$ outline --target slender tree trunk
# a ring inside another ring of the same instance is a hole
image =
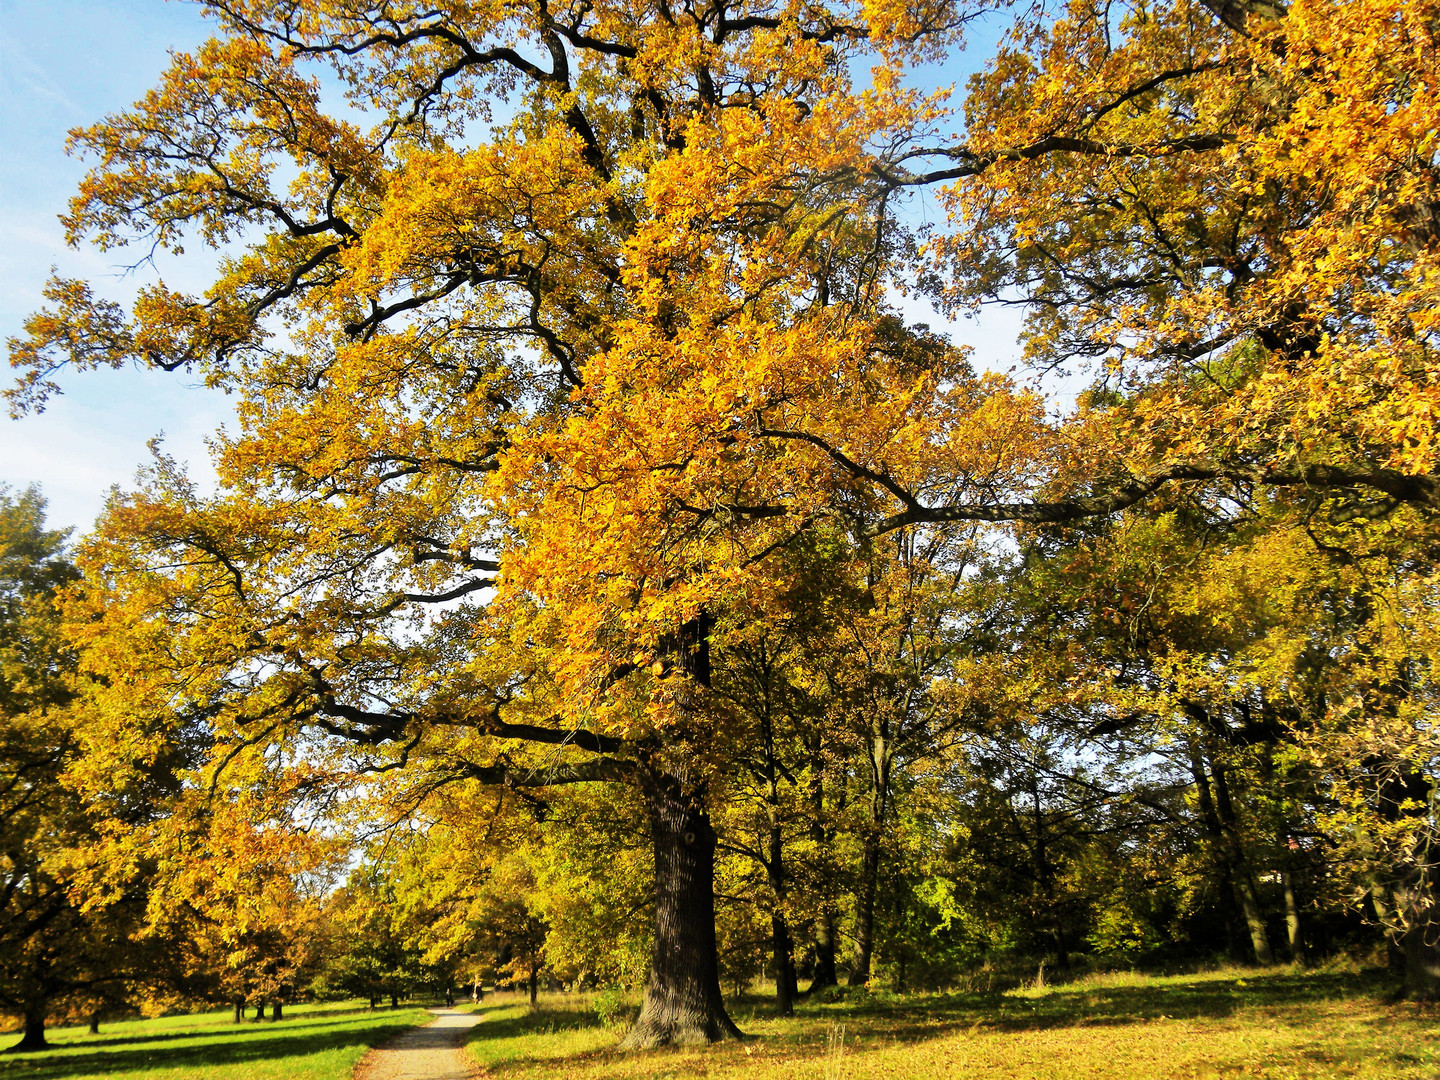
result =
[[[1297,965],[1304,966],[1307,961],[1301,917],[1292,875],[1288,870],[1281,872],[1281,879],[1285,904],[1288,945],[1291,959]]]
[[[244,999],[237,997],[234,1001],[234,1023],[241,1023],[244,1018]]]
[[[836,915],[830,899],[827,895],[822,901],[820,914],[815,924],[814,937],[815,963],[813,977],[807,995],[838,985],[836,965]],[[816,850],[828,852],[833,839],[832,830],[826,828],[824,797],[824,766],[820,736],[817,734],[807,747],[810,755],[811,777],[809,787],[811,810],[810,834]]]
[[[643,787],[651,829],[655,863],[655,925],[651,965],[640,1016],[621,1046],[633,1049],[714,1042],[742,1035],[725,1010],[720,989],[715,931],[713,878],[716,837],[698,792],[687,793],[676,777],[653,774],[645,779]]]
[[[48,1002],[40,1001],[26,1004],[23,1011],[24,1028],[21,1041],[10,1048],[14,1051],[21,1052],[42,1050],[50,1047],[45,1037],[45,1023],[48,1010]]]
[[[1262,908],[1259,901],[1254,877],[1240,838],[1238,821],[1230,795],[1226,770],[1217,763],[1212,770],[1215,784],[1216,807],[1231,855],[1235,881],[1242,909],[1258,963],[1267,966],[1274,965],[1275,958],[1267,936]]]
[[[888,724],[883,710],[877,710],[872,717],[870,760],[872,785],[870,816],[863,843],[861,871],[856,900],[856,949],[848,980],[850,986],[863,986],[870,980],[874,940],[875,910],[882,845],[888,806],[888,794],[892,748],[889,737]]]
[[[774,738],[771,690],[773,683],[773,670],[763,651],[760,660],[764,674],[765,697],[760,717],[764,752],[763,773],[768,830],[767,852],[765,866],[771,893],[772,953],[776,987],[776,1011],[781,1016],[792,1016],[798,991],[793,952],[793,942],[784,912],[788,889],[788,877],[785,865],[779,790],[779,767]]]
[[[1190,748],[1192,773],[1196,781],[1202,819],[1216,849],[1222,873],[1228,879],[1249,933],[1255,960],[1262,965],[1272,965],[1274,960],[1265,931],[1263,916],[1248,868],[1244,863],[1233,828],[1233,806],[1230,802],[1228,788],[1223,782],[1223,771],[1216,768],[1214,788],[1198,747],[1191,743]],[[1226,816],[1231,819],[1231,827],[1227,829]]]
[[[538,964],[532,963],[530,967],[528,980],[529,1000],[532,1007],[536,1005],[538,1000]]]
[[[878,887],[878,875],[880,856],[880,834],[873,826],[865,834],[859,883],[856,899],[856,945],[848,979],[849,986],[864,986],[870,979],[873,947],[875,906]]]
[[[397,994],[392,992],[390,995],[391,1006],[392,1010],[398,1008],[399,1003]]]
[[[794,1002],[798,996],[798,984],[793,955],[793,942],[784,916],[777,911],[772,913],[772,948],[776,982],[776,1012],[783,1017],[793,1015]]]

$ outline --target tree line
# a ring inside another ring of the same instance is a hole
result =
[[[286,896],[394,895],[375,909],[425,912],[409,942],[433,963],[488,955],[517,979],[645,986],[629,1047],[734,1037],[722,990],[768,972],[782,1012],[831,983],[951,986],[988,959],[1232,955],[1268,964],[1379,935],[1414,995],[1433,995],[1440,972],[1434,907],[1436,570],[1436,54],[1431,3],[910,4],[347,4],[206,0],[218,32],[134,106],[72,136],[95,163],[65,218],[73,240],[180,255],[198,242],[222,256],[203,296],[146,285],[127,310],[80,281],[57,279],[12,349],[15,408],[41,408],[58,371],[143,363],[199,373],[237,397],[237,428],[216,440],[217,491],[203,492],[163,453],[49,578],[15,588],[55,612],[54,686],[14,700],[18,800],[44,789],[77,831],[63,842],[37,811],[16,812],[13,897],[49,880],[62,908],[125,949],[199,916],[214,921],[221,952],[279,923]],[[1091,380],[1073,409],[1054,415],[1042,393],[898,314],[903,293],[957,314],[990,302],[1024,305],[1028,362]],[[959,97],[922,81],[976,26],[1002,25],[1000,45]],[[945,220],[918,226],[908,206],[928,196]]]

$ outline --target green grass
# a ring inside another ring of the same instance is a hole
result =
[[[90,1035],[84,1026],[47,1031],[52,1048],[44,1052],[0,1055],[0,1080],[94,1080],[117,1077],[131,1080],[348,1080],[355,1064],[369,1048],[431,1018],[419,1007],[370,1011],[354,1004],[286,1007],[286,1020],[234,1023],[231,1011],[106,1024],[99,1035]],[[11,1032],[0,1045],[13,1044],[20,1036]]]
[[[805,1005],[788,1021],[770,1017],[760,999],[743,999],[731,1008],[750,1041],[713,1047],[623,1054],[614,1049],[619,1033],[600,1028],[588,1000],[546,995],[534,1012],[523,1002],[487,1001],[486,1018],[471,1034],[468,1050],[494,1080],[683,1080],[705,1077],[745,1080],[955,1080],[984,1077],[1044,1080],[1263,1078],[1267,1080],[1436,1080],[1440,1075],[1440,1009],[1388,1001],[1389,986],[1378,973],[1227,970],[1166,977],[1131,975],[1094,976],[1072,984],[983,995],[863,995],[828,1004]]]

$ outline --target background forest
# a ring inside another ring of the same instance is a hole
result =
[[[38,410],[69,373],[136,363],[195,375],[235,397],[237,422],[212,443],[219,485],[206,491],[164,452],[74,545],[47,524],[39,491],[0,493],[0,1002],[38,1048],[48,1020],[213,1002],[272,1009],[319,996],[393,1002],[421,987],[632,987],[644,993],[626,1047],[718,1041],[739,1035],[724,998],[766,979],[780,1013],[848,987],[990,989],[1105,967],[1312,963],[1343,953],[1389,964],[1405,995],[1440,995],[1437,506],[1440,10],[1434,2],[919,3],[204,0],[216,37],[173,63],[136,106],[71,135],[93,166],[65,218],[72,241],[164,260],[209,248],[215,269],[202,296],[144,284],[125,304],[61,277],[11,348],[14,409]],[[1023,307],[1029,384],[907,316],[923,300],[948,317],[996,303]],[[967,87],[935,90],[925,73],[983,24],[1001,43]],[[1045,397],[1060,375],[1086,388],[1068,409]]]

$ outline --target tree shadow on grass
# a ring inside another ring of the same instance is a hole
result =
[[[1389,985],[1383,972],[1355,974],[1248,973],[1233,979],[1203,979],[1132,986],[1075,985],[1058,987],[1043,995],[954,995],[914,999],[889,997],[819,1006],[805,1012],[842,1022],[851,1018],[868,1022],[878,1034],[901,1041],[922,1041],[965,1027],[981,1030],[1013,1032],[1083,1026],[1120,1026],[1162,1019],[1218,1019],[1232,1016],[1238,1009],[1259,1007],[1286,1008],[1361,997],[1381,998]]]
[[[183,1039],[234,1036],[256,1036],[259,1032],[293,1030],[299,1028],[317,1028],[352,1023],[360,1017],[374,1014],[362,1008],[342,1015],[333,1011],[319,1014],[307,1013],[277,1021],[270,1020],[258,1021],[249,1018],[239,1023],[229,1022],[180,1027],[170,1030],[130,1036],[118,1034],[51,1040],[52,1050],[97,1050],[125,1044],[147,1044]],[[317,1015],[323,1017],[338,1017],[331,1019],[310,1019]],[[0,1045],[0,1051],[8,1050],[7,1046]]]
[[[1041,995],[960,994],[907,997],[886,994],[855,995],[839,1002],[807,1004],[797,1011],[796,1020],[763,1039],[774,1053],[811,1057],[825,1047],[835,1025],[846,1024],[859,1039],[919,1044],[960,1031],[1011,1033],[1082,1027],[1119,1028],[1163,1019],[1225,1019],[1244,1009],[1269,1008],[1281,1012],[1266,1021],[1284,1023],[1284,1010],[1359,998],[1382,999],[1390,985],[1383,971],[1358,974],[1315,974],[1246,972],[1236,976],[1116,987],[1083,983],[1056,987]],[[545,1033],[599,1027],[598,1018],[582,1011],[547,1008],[526,1014],[487,1021],[473,1030],[472,1040],[500,1043]],[[614,1048],[548,1056],[527,1055],[523,1044],[486,1067],[495,1074],[541,1067],[573,1066],[616,1056]],[[751,1005],[749,1023],[763,1020],[769,999],[747,998],[726,1002],[745,1028],[740,1010]]]
[[[286,1057],[298,1057],[362,1045],[371,1047],[412,1029],[415,1025],[397,1020],[393,1023],[351,1030],[325,1030],[312,1033],[282,1026],[246,1031],[238,1025],[230,1031],[216,1032],[211,1041],[192,1046],[155,1045],[155,1037],[131,1040],[114,1040],[115,1049],[106,1049],[100,1041],[82,1044],[57,1044],[53,1049],[32,1055],[0,1058],[0,1076],[8,1080],[59,1080],[66,1077],[100,1074],[120,1077],[131,1072],[181,1068],[196,1076],[214,1068]],[[204,1038],[208,1033],[191,1032],[161,1039]],[[117,1047],[143,1041],[151,1044],[132,1051]],[[324,1023],[329,1028],[344,1022],[337,1020]]]
[[[599,1018],[593,1010],[577,1008],[569,1009],[550,1007],[540,1007],[516,1016],[493,1019],[487,1018],[473,1029],[474,1036],[488,1040],[512,1038],[570,1030],[594,1029],[602,1026]]]

